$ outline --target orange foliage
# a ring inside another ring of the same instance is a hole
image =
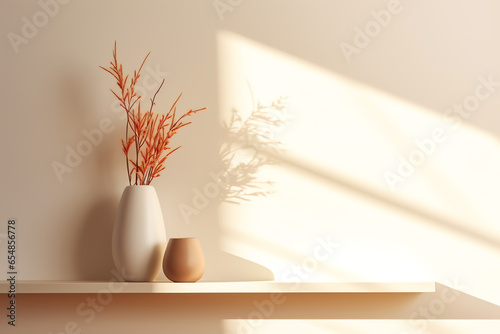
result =
[[[167,158],[181,147],[179,146],[173,149],[169,146],[170,140],[177,132],[181,128],[192,123],[185,122],[185,118],[205,109],[192,109],[183,114],[176,120],[176,106],[183,93],[178,97],[166,115],[153,113],[154,101],[164,82],[163,80],[152,99],[149,110],[141,113],[141,96],[138,96],[135,87],[140,76],[140,72],[150,53],[144,59],[139,69],[135,71],[129,81],[129,75],[123,76],[123,66],[117,61],[117,51],[115,42],[112,61],[109,68],[100,67],[109,73],[116,79],[116,83],[119,88],[117,92],[110,90],[119,101],[127,116],[125,139],[122,139],[122,149],[126,157],[128,179],[130,185],[149,185],[153,179],[159,176],[161,171],[165,169],[164,164]]]

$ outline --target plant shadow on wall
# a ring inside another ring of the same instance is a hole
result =
[[[239,204],[243,201],[249,201],[256,197],[266,197],[272,194],[273,182],[260,180],[258,176],[259,171],[267,166],[276,164],[277,160],[262,152],[270,152],[277,154],[284,150],[282,143],[274,139],[274,133],[276,129],[282,127],[286,121],[282,118],[285,113],[286,103],[285,98],[280,97],[269,105],[261,105],[259,101],[249,116],[244,120],[237,109],[233,109],[230,121],[224,125],[225,139],[221,147],[220,156],[224,172],[222,176],[224,186],[220,195],[220,201],[230,203]]]
[[[219,154],[221,165],[220,172],[211,177],[218,184],[212,183],[213,187],[218,187],[211,195],[205,186],[205,195],[214,199],[221,204],[225,203],[238,205],[250,202],[255,199],[272,196],[274,182],[262,178],[260,174],[265,168],[276,164],[277,160],[267,153],[278,154],[284,150],[283,144],[273,138],[278,129],[285,125],[287,121],[286,98],[280,97],[268,105],[264,105],[259,102],[253,105],[252,111],[245,118],[238,110],[233,109],[229,121],[223,124],[224,135]],[[219,261],[210,265],[212,270],[225,280],[232,281],[243,281],[274,280],[274,275],[270,270],[259,264],[218,249],[215,253]],[[184,211],[185,220],[189,219],[189,213],[200,213],[197,211]],[[208,271],[207,280],[211,279]],[[195,210],[193,207],[186,210]]]

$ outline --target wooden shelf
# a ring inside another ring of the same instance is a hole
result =
[[[16,293],[23,294],[43,293],[50,294],[95,293],[105,292],[118,293],[201,293],[219,294],[224,293],[242,294],[247,293],[317,293],[321,294],[338,293],[412,293],[435,292],[435,282],[313,282],[306,282],[302,283],[266,281],[246,282],[208,282],[186,283],[174,283],[166,281],[144,282],[118,282],[96,281],[16,281]],[[0,282],[0,294],[9,293],[9,282]]]

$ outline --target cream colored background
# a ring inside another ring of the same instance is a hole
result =
[[[22,34],[23,17],[32,23],[47,2],[3,0],[0,5],[2,77],[1,165],[2,185],[0,195],[1,233],[5,233],[7,218],[18,219],[19,279],[109,280],[111,276],[110,236],[117,204],[127,180],[119,143],[125,123],[115,110],[111,93],[112,78],[97,67],[110,61],[113,42],[118,41],[119,57],[129,71],[138,66],[147,52],[152,52],[143,75],[145,88],[164,76],[167,82],[157,101],[158,108],[167,109],[180,91],[184,91],[181,108],[208,106],[209,110],[197,115],[193,123],[174,139],[184,147],[169,159],[162,177],[153,181],[162,205],[168,237],[199,236],[207,256],[206,280],[294,279],[301,281],[404,281],[431,280],[462,292],[460,299],[432,317],[450,319],[498,319],[500,298],[500,241],[498,202],[500,159],[499,86],[467,117],[455,129],[444,117],[446,110],[474,95],[482,77],[500,81],[499,3],[495,1],[372,1],[151,1],[70,1],[53,11],[54,16],[15,51],[8,39],[8,33]],[[88,296],[66,296],[48,300],[46,296],[20,296],[19,322],[28,331],[60,332],[68,321],[76,321],[86,333],[106,332],[110,328],[129,334],[139,328],[155,332],[170,325],[180,332],[235,333],[254,310],[252,302],[266,297],[225,298],[214,307],[215,300],[204,296],[183,299],[169,296],[116,296],[89,325],[73,311]],[[222,134],[220,123],[227,120],[233,108],[249,113],[252,106],[252,97],[265,105],[280,96],[288,96],[291,121],[274,135],[285,143],[288,151],[279,157],[283,164],[265,170],[260,177],[276,181],[275,195],[238,206],[219,203],[214,199],[187,222],[179,212],[179,205],[192,205],[196,190],[204,189],[220,166],[218,155]],[[407,319],[416,311],[440,297],[439,293],[416,300],[361,297],[353,298],[367,312],[344,314],[335,310],[335,298],[290,299],[260,325],[252,328],[253,333],[300,332],[379,333],[450,332],[459,333],[498,332],[498,321],[428,321],[424,330]],[[431,137],[435,128],[445,129],[446,137],[411,175],[391,190],[383,176],[398,169],[400,155],[407,158],[417,147],[415,143]],[[54,161],[64,163],[68,146],[74,149],[86,138],[82,132],[93,130],[108,119],[112,130],[60,181],[52,168]],[[398,13],[348,63],[340,48],[342,42],[354,44],[356,26],[363,30],[375,20],[372,13],[395,5]],[[313,260],[319,237],[339,245],[334,253],[323,261]],[[213,5],[222,3],[231,8],[220,15]],[[6,273],[6,261],[0,261],[0,272]],[[402,309],[401,314],[390,316],[393,309]]]

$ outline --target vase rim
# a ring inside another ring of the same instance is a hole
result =
[[[191,239],[199,239],[196,237],[173,237],[169,239],[172,240],[176,240]]]
[[[140,185],[129,185],[125,187],[153,187],[153,185],[144,185],[138,184]]]

